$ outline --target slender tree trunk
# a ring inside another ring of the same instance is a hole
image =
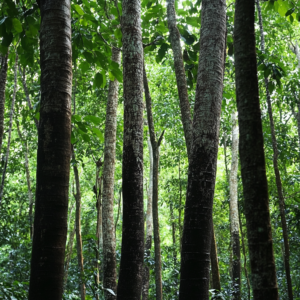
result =
[[[9,125],[8,136],[7,148],[6,153],[4,165],[2,176],[1,184],[0,189],[0,205],[1,205],[3,197],[3,195],[5,180],[6,173],[8,162],[10,152],[11,136],[13,121],[14,109],[16,97],[17,87],[17,71],[18,59],[18,55],[16,55],[15,65],[14,70],[14,87],[12,100],[11,104],[10,115]]]
[[[40,43],[41,89],[40,120],[38,138],[37,165],[37,177],[35,216],[29,294],[29,300],[46,300],[61,299],[63,291],[64,267],[65,249],[67,232],[68,195],[71,149],[70,137],[71,133],[71,115],[72,71],[71,26],[70,0],[50,0],[41,2],[40,9],[41,14]]]
[[[255,31],[254,26],[255,4],[255,0],[240,0],[236,2],[235,11],[234,42],[236,75],[236,88],[239,126],[240,132],[239,152],[241,163],[241,170],[245,203],[245,211],[252,276],[252,283],[254,300],[263,299],[278,299],[278,292],[274,259],[269,207],[268,190],[266,174],[262,127],[259,99],[256,53],[255,48]]]
[[[152,206],[153,183],[153,155],[151,143],[149,136],[147,142],[148,145],[150,165],[149,178],[149,183],[147,199],[147,203],[146,224],[146,233],[145,254],[147,259],[151,258],[150,257],[150,252],[152,244],[153,219]],[[150,274],[150,270],[148,264],[144,263],[143,276],[143,277],[142,300],[148,300],[149,294]]]
[[[250,300],[250,296],[251,292],[250,282],[248,274],[247,265],[247,261],[246,250],[244,240],[243,228],[240,215],[240,210],[239,213],[239,222],[241,234],[242,247],[244,259],[244,269],[245,275],[247,282],[248,300]]]
[[[118,208],[117,215],[115,223],[115,234],[116,236],[117,227],[119,219],[121,207],[122,191],[122,189],[120,189],[119,193]]]
[[[179,300],[194,299],[205,300],[209,299],[209,266],[212,231],[212,212],[215,182],[219,135],[221,105],[223,89],[223,82],[226,36],[226,0],[203,0],[202,5],[202,16],[200,38],[200,52],[193,125],[193,144],[190,159],[188,177],[188,182],[181,255],[181,272],[179,296]]]
[[[0,54],[1,61],[0,68],[0,152],[1,152],[3,136],[4,128],[4,122],[5,102],[5,92],[7,75],[8,63],[8,52],[6,55],[2,55]]]
[[[123,0],[122,5],[123,10],[122,19],[123,65],[123,76],[124,80],[123,84],[124,94],[124,125],[123,148],[122,182],[123,200],[123,218],[122,241],[120,271],[117,292],[117,300],[137,300],[141,299],[144,250],[144,226],[143,203],[143,51],[141,25],[141,10],[140,1],[136,0]]]
[[[102,164],[101,159],[99,159],[96,163],[96,179],[94,193],[95,191],[96,201],[97,216],[96,235],[96,250],[95,273],[94,277],[96,286],[99,287],[100,279],[99,271],[100,265],[99,266],[100,256],[100,249],[103,248],[103,244],[102,217],[102,175],[99,177],[103,163]],[[98,296],[97,294],[96,299],[98,300]]]
[[[174,216],[174,212],[173,205],[172,201],[170,201],[170,214],[172,229],[172,234],[173,250],[174,266],[175,266],[177,261],[176,244],[176,224]]]
[[[285,270],[287,282],[288,294],[289,300],[293,300],[293,293],[291,277],[290,272],[290,264],[289,260],[290,254],[287,223],[285,216],[285,206],[283,192],[282,183],[279,169],[278,164],[278,152],[277,141],[275,133],[275,128],[272,109],[271,98],[269,90],[269,85],[268,87],[269,82],[268,78],[265,78],[265,84],[266,94],[270,124],[273,150],[273,165],[275,174],[277,190],[278,193],[281,222],[283,234],[284,244],[284,254]],[[263,23],[260,5],[258,0],[256,0],[257,7],[258,11],[260,30],[261,44],[261,48],[262,52],[265,52],[265,44],[263,31]]]
[[[74,238],[76,231],[75,226],[74,228],[71,232],[70,230],[69,240],[67,245],[66,254],[65,264],[64,285],[64,289],[66,286],[68,278],[68,274],[69,266],[72,255],[73,250],[73,246]]]
[[[183,230],[182,225],[182,217],[181,219],[182,211],[182,190],[181,173],[181,161],[180,152],[179,154],[179,164],[178,168],[179,176],[179,207],[178,211],[179,213],[178,218],[179,236],[180,250],[181,252],[182,238],[182,234]]]
[[[85,300],[86,287],[85,286],[85,280],[84,267],[83,260],[84,262],[82,245],[81,226],[81,196],[80,185],[79,174],[78,169],[76,164],[74,162],[73,166],[74,175],[75,179],[76,193],[74,193],[74,197],[76,201],[75,225],[76,231],[76,239],[78,266],[80,273],[80,286],[81,300]],[[73,161],[75,161],[75,155],[73,145],[72,146],[72,157]]]
[[[211,262],[212,284],[212,288],[216,290],[221,291],[220,275],[219,270],[218,258],[216,241],[215,237],[214,226],[212,226],[212,238],[210,256],[211,254]]]
[[[161,258],[161,250],[160,243],[159,226],[158,203],[158,186],[159,164],[159,149],[164,133],[162,133],[158,141],[156,139],[154,125],[152,110],[152,102],[146,74],[145,65],[143,71],[143,78],[145,95],[147,111],[147,116],[151,143],[153,156],[153,193],[152,191],[153,199],[152,207],[153,213],[153,223],[154,235],[155,257],[155,272],[156,294],[156,300],[162,300],[163,296],[162,291],[162,281]]]
[[[232,158],[230,176],[230,222],[232,254],[233,258],[232,265],[232,269],[233,295],[233,300],[239,300],[241,297],[240,292],[241,286],[241,282],[240,249],[239,226],[238,198],[238,185],[237,181],[238,165],[238,135],[237,116],[236,112],[232,112]]]
[[[176,23],[175,0],[167,0],[167,12],[168,28],[169,28],[171,44],[173,52],[175,72],[181,112],[181,118],[183,126],[187,149],[188,157],[190,157],[193,137],[192,134],[193,127],[190,109],[190,104],[188,98],[188,94],[187,85],[181,46],[180,41],[180,34]]]
[[[29,109],[32,110],[32,106],[28,89],[26,82],[25,71],[25,67],[22,73],[22,70],[20,64],[18,67],[19,73],[22,83],[24,91],[28,105]],[[38,121],[34,116],[34,121],[37,129],[38,131]]]
[[[28,154],[28,150],[27,141],[24,139],[20,130],[19,123],[17,119],[16,121],[18,134],[21,141],[22,141],[24,149],[25,163],[25,168],[27,184],[28,191],[29,209],[28,217],[29,217],[30,234],[30,238],[32,241],[33,235],[33,217],[32,219],[33,203],[34,203],[31,188],[31,183],[29,167]]]
[[[110,81],[108,99],[106,113],[105,138],[104,160],[103,173],[103,197],[102,201],[103,237],[103,287],[113,290],[114,294],[106,290],[104,291],[106,300],[116,300],[116,295],[115,295],[117,287],[116,280],[117,275],[116,270],[116,245],[114,221],[113,209],[114,199],[114,178],[115,166],[116,144],[117,116],[119,82],[115,79],[114,81]],[[119,64],[120,64],[120,51],[113,48],[112,51],[112,60]]]

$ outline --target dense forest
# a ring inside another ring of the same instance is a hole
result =
[[[4,300],[26,299],[35,300],[87,299],[100,300],[202,300],[215,299],[254,300],[300,299],[300,83],[300,54],[299,43],[300,1],[296,0],[84,0],[0,0],[0,297]]]

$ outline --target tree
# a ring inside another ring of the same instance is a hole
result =
[[[179,299],[208,299],[209,277],[209,256],[211,245],[212,221],[212,211],[216,171],[222,94],[223,90],[223,82],[226,34],[226,6],[225,1],[203,1],[202,5],[200,41],[200,52],[193,125],[193,139],[191,155],[189,161],[188,182],[183,234],[182,243]]]
[[[241,0],[236,2],[234,28],[234,48],[236,77],[236,93],[240,134],[239,149],[243,186],[245,213],[247,224],[247,230],[252,276],[252,281],[253,295],[254,299],[278,299],[278,293],[274,260],[269,208],[268,190],[266,174],[260,106],[259,105],[259,98],[255,44],[254,18],[255,6],[255,0]]]
[[[29,299],[61,299],[63,291],[64,261],[67,227],[68,192],[71,150],[70,138],[71,132],[71,102],[72,70],[71,29],[70,0],[60,1],[50,0],[41,2],[40,8],[41,14],[40,43],[41,89],[40,120],[38,138],[37,171],[37,179],[34,232],[32,251]]]
[[[136,0],[131,1],[122,1],[122,20],[123,63],[124,115],[123,160],[122,171],[123,213],[122,244],[119,279],[117,291],[117,300],[128,299],[136,300],[140,299],[142,290],[142,275],[144,251],[144,232],[143,209],[143,76],[143,47],[142,43],[140,15],[141,11],[140,2]]]

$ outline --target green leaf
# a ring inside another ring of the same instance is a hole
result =
[[[88,131],[84,123],[80,122],[78,122],[77,125],[80,130],[86,133],[88,132]]]
[[[275,87],[274,83],[271,81],[268,83],[268,86],[270,94],[272,94],[273,90],[274,92]]]
[[[95,60],[92,53],[85,51],[84,50],[83,55],[85,58],[87,62],[91,64],[95,62]]]
[[[111,63],[111,72],[114,77],[120,82],[122,83],[123,81],[123,76],[122,72],[119,67],[119,64],[113,61]]]
[[[21,22],[16,18],[13,18],[12,20],[13,28],[14,28],[16,32],[21,33],[23,30]]]
[[[99,125],[101,122],[101,118],[91,115],[88,115],[84,117],[84,120],[87,122],[91,122],[95,124],[95,125]]]
[[[82,9],[79,5],[75,4],[74,6],[73,4],[73,7],[78,14],[82,16],[84,15],[84,11]]]
[[[294,7],[290,9],[286,12],[285,17],[286,15],[286,17],[291,15],[295,10],[295,7]]]
[[[201,21],[199,17],[186,17],[186,23],[194,27],[200,27]]]
[[[71,133],[71,144],[74,144],[76,141],[75,135],[73,131]]]
[[[98,128],[92,127],[91,129],[96,135],[100,140],[102,142],[104,142],[104,137],[102,133]]]
[[[0,19],[0,25],[2,25],[5,21],[7,18],[5,15],[4,17]]]
[[[79,115],[72,115],[71,119],[72,121],[73,122],[77,122],[75,121],[80,122],[81,122],[81,116]]]
[[[90,140],[91,140],[89,135],[85,133],[81,133],[81,135],[84,141],[86,142],[90,142]]]
[[[13,38],[13,34],[11,32],[9,33],[5,33],[3,36],[3,37],[1,45],[8,48],[12,42]]]
[[[94,78],[94,89],[97,88],[101,88],[103,84],[103,77],[101,73],[96,73],[96,74]]]
[[[80,68],[82,71],[84,73],[90,69],[90,64],[87,62],[85,61],[80,64]]]
[[[169,48],[169,44],[165,43],[163,43],[158,51],[158,53],[156,57],[156,62],[159,63],[160,63],[165,56]]]

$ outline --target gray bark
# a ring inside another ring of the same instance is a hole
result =
[[[116,245],[114,221],[113,209],[114,199],[114,178],[115,166],[116,144],[117,116],[118,96],[119,82],[115,79],[114,81],[110,81],[109,86],[109,90],[106,113],[105,136],[104,161],[103,170],[103,192],[102,203],[103,251],[103,287],[111,289],[115,294],[117,289],[116,280]],[[112,50],[112,60],[120,64],[120,52],[114,48]],[[115,300],[117,296],[105,290],[105,300]]]

